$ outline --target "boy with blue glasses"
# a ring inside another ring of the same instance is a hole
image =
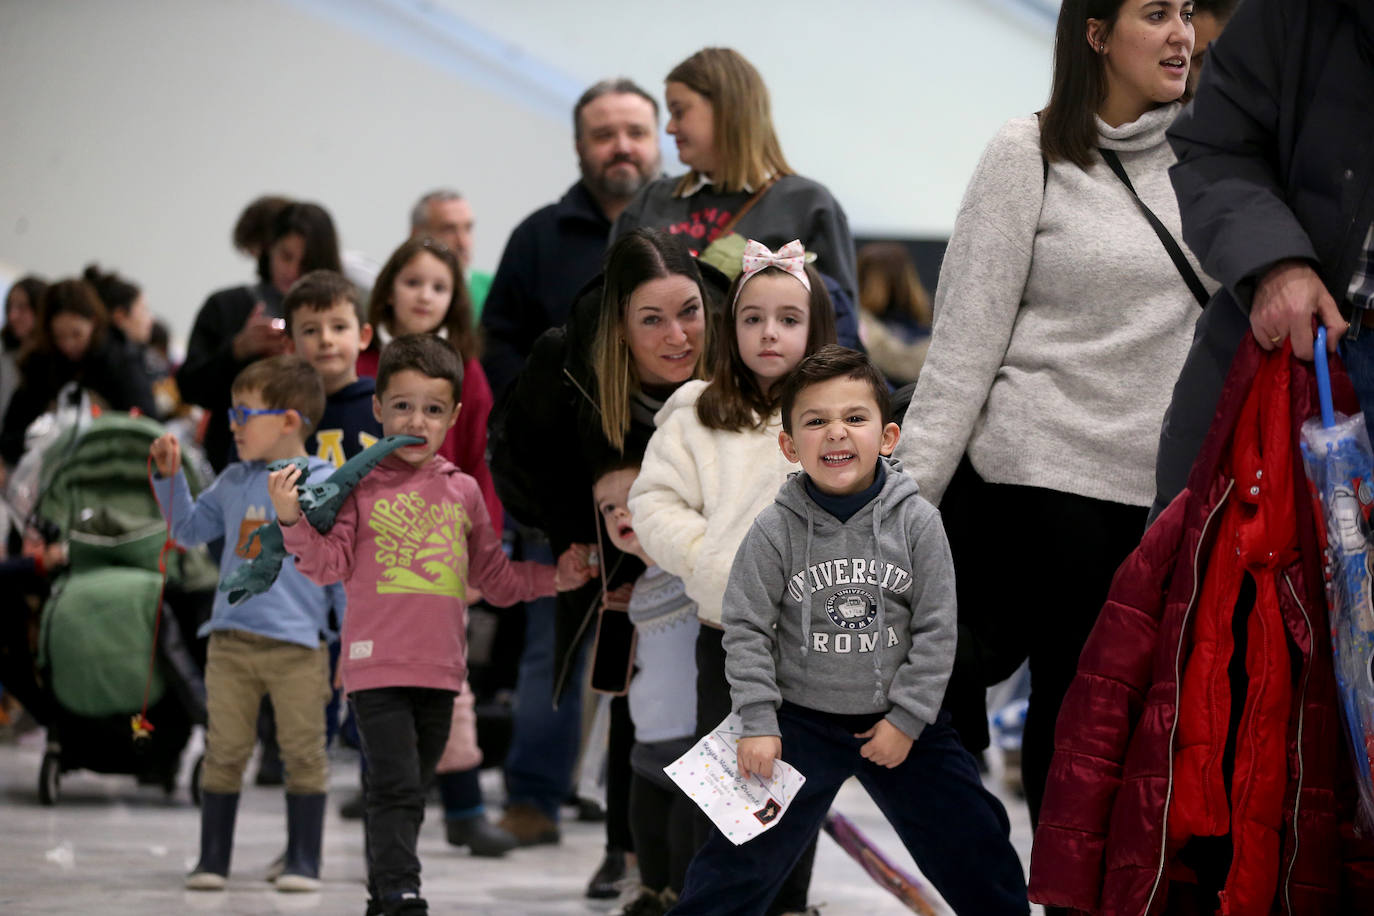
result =
[[[317,586],[296,571],[294,560],[288,557],[271,589],[232,607],[223,591],[216,594],[212,615],[198,635],[210,634],[205,676],[208,722],[202,788],[200,859],[185,884],[193,890],[221,890],[227,881],[242,774],[256,742],[257,714],[263,695],[271,696],[286,775],[288,834],[284,868],[275,881],[278,891],[318,890],[327,777],[325,705],[330,693],[329,660],[324,636],[331,607],[342,617],[344,602],[341,586]],[[325,395],[319,376],[307,360],[283,354],[248,365],[234,380],[228,420],[239,457],[193,502],[183,473],[178,442],[170,433],[157,439],[150,449],[158,474],[153,486],[175,539],[189,547],[222,537],[221,581],[259,552],[252,532],[275,517],[267,489],[269,462],[306,455],[304,441],[324,409]],[[334,466],[317,458],[309,458],[311,480],[328,477]]]

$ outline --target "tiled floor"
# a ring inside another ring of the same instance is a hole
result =
[[[0,914],[98,914],[102,916],[212,912],[223,914],[268,914],[272,913],[361,914],[364,908],[362,844],[358,823],[341,821],[332,807],[326,829],[325,886],[320,894],[280,895],[258,877],[284,844],[283,804],[280,790],[246,789],[240,811],[230,886],[226,893],[192,893],[181,890],[182,877],[196,859],[199,819],[184,787],[169,800],[156,788],[136,786],[132,778],[72,773],[63,778],[60,804],[50,808],[37,804],[37,780],[42,751],[42,733],[30,733],[17,745],[0,745]],[[502,860],[476,860],[444,843],[437,807],[430,807],[421,842],[425,894],[433,912],[510,916],[608,913],[615,903],[590,901],[582,896],[587,878],[599,861],[604,837],[601,825],[566,823],[562,845],[515,851]],[[821,839],[812,888],[812,903],[824,903],[823,916],[883,916],[911,912],[877,885],[828,838]],[[910,866],[909,858],[862,789],[852,783],[843,790],[836,805],[898,862]],[[1000,780],[988,781],[1009,806],[1015,846],[1027,862],[1031,834],[1024,805],[1000,790]],[[356,774],[355,761],[341,756],[333,762],[333,786],[342,798]],[[483,776],[490,795],[500,794],[500,774],[490,770]]]

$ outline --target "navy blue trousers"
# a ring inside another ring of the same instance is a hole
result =
[[[904,762],[892,769],[875,765],[859,755],[864,739],[853,738],[854,730],[820,713],[784,703],[779,714],[783,758],[807,779],[778,825],[738,847],[716,831],[691,861],[680,903],[670,911],[670,916],[760,916],[807,845],[815,838],[843,781],[855,775],[890,822],[919,867],[957,913],[980,916],[1029,913],[1022,867],[1009,839],[1009,822],[1003,805],[983,787],[972,756],[963,747],[945,715],[924,730]]]

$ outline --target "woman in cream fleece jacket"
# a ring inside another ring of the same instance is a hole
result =
[[[1180,108],[1194,36],[1188,4],[1121,0],[1078,0],[1061,8],[1050,104],[1037,116],[1010,120],[989,144],[962,201],[937,288],[932,343],[908,411],[896,455],[932,502],[941,502],[959,579],[960,648],[947,699],[965,740],[977,750],[988,742],[981,692],[1030,658],[1033,683],[1022,748],[1022,774],[1033,823],[1038,817],[1059,705],[1117,567],[1138,542],[1154,492],[1153,469],[1161,422],[1200,313],[1197,301],[1128,188],[1106,162],[1117,156],[1137,194],[1176,239],[1181,237],[1180,215],[1167,172],[1175,160],[1164,134]]]

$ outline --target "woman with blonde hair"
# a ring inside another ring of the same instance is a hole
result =
[[[693,251],[722,269],[733,262],[736,274],[745,238],[756,240],[775,250],[793,239],[801,239],[807,251],[815,254],[817,270],[833,278],[850,303],[857,301],[854,245],[844,210],[823,185],[795,173],[784,156],[773,125],[769,92],[757,70],[740,53],[728,48],[704,48],[675,66],[666,77],[667,132],[675,139],[679,158],[690,170],[677,178],[662,178],[647,185],[619,217],[612,230],[613,239],[639,226],[662,228],[685,237]],[[739,244],[716,257],[708,248],[733,236]]]

